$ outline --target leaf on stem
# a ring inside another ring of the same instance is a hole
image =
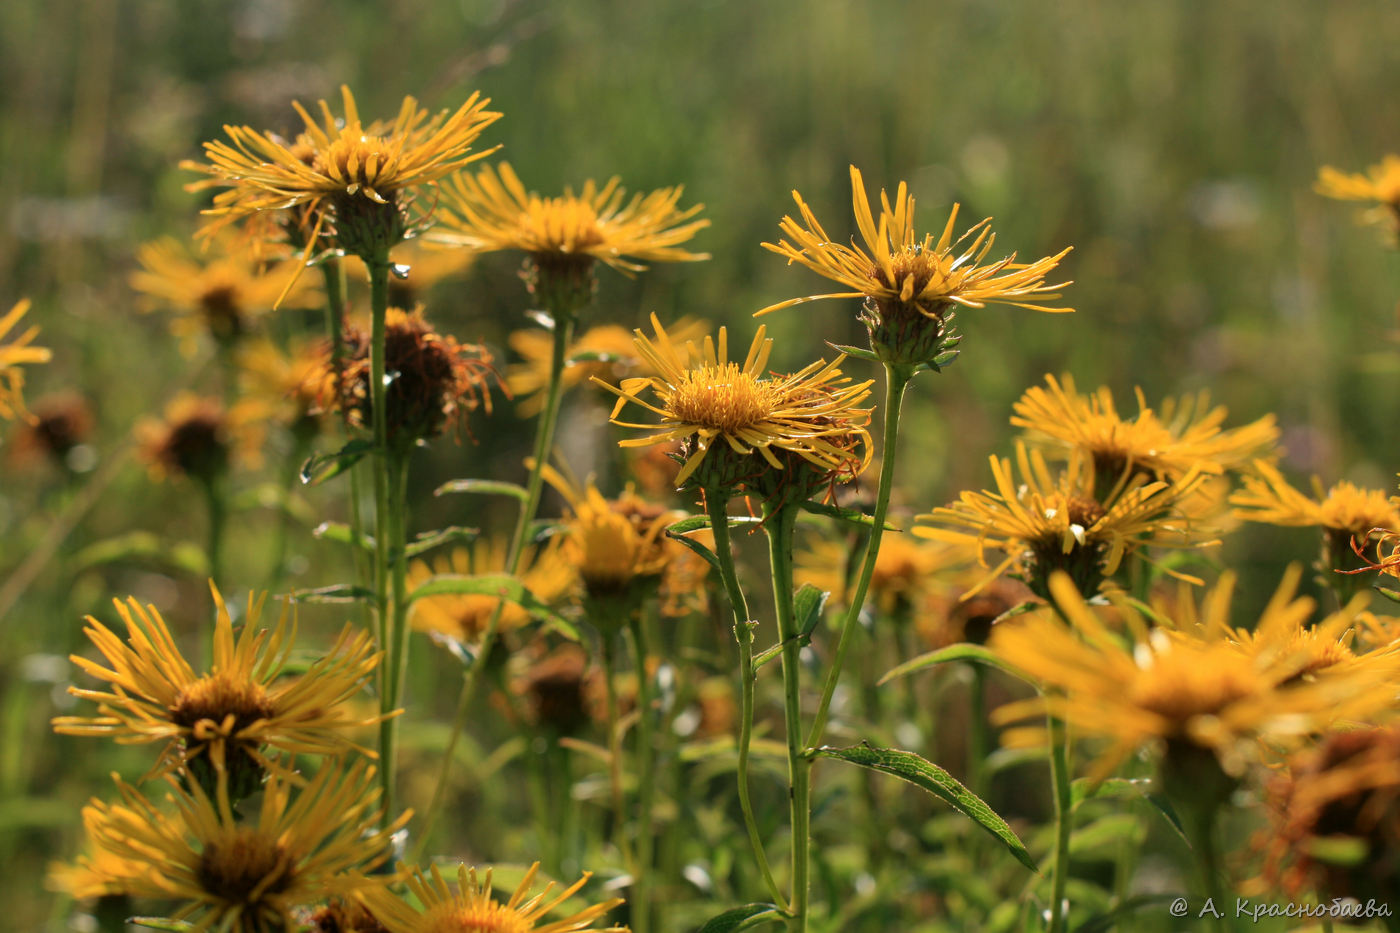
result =
[[[1034,860],[1009,825],[982,800],[940,767],[911,752],[862,744],[845,748],[825,747],[815,750],[814,755],[834,758],[897,777],[930,792],[970,818],[989,833],[1001,841],[1021,863],[1033,871],[1037,870]]]
[[[510,482],[471,478],[450,480],[434,490],[434,496],[441,496],[446,494],[465,493],[509,496],[523,503],[528,500],[528,491],[523,487]]]
[[[369,588],[346,584],[339,584],[313,589],[298,590],[291,593],[291,598],[297,601],[315,603],[341,603],[365,600],[373,600],[376,594]]]
[[[711,918],[696,933],[735,933],[739,931],[751,929],[766,923],[779,922],[785,917],[775,905],[755,903],[731,909]]]
[[[960,643],[920,655],[893,668],[880,678],[876,685],[882,685],[894,679],[941,664],[958,661],[962,661],[980,664],[997,669],[1016,676],[1020,676],[1016,670],[1010,667],[990,649],[970,643]]]
[[[441,574],[432,576],[408,594],[407,599],[409,603],[425,597],[451,594],[471,594],[493,596],[515,603],[571,640],[579,640],[579,634],[574,625],[552,610],[531,593],[518,578],[507,574],[496,573],[475,575]]]
[[[298,474],[302,483],[308,485],[319,485],[353,467],[357,462],[374,449],[373,441],[365,439],[355,439],[350,441],[334,453],[313,455],[304,462]]]
[[[820,503],[811,499],[802,503],[801,507],[809,513],[827,516],[855,524],[870,527],[874,524],[873,517],[858,510]],[[883,526],[883,530],[899,532],[903,530],[887,521]]]

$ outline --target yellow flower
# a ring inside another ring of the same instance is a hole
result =
[[[98,848],[78,856],[72,863],[50,862],[46,877],[46,887],[80,901],[128,894],[132,883],[146,868],[146,861],[127,858],[107,850]]]
[[[840,284],[850,291],[791,299],[760,310],[759,315],[813,300],[851,297],[868,299],[862,319],[870,330],[873,348],[888,358],[904,362],[922,362],[933,357],[946,337],[953,313],[959,307],[980,308],[988,304],[1005,304],[1043,311],[1066,312],[1074,309],[1048,306],[1044,302],[1059,298],[1058,290],[1070,282],[1048,285],[1044,279],[1070,250],[1026,264],[1015,262],[1015,254],[982,265],[996,241],[987,217],[954,239],[954,228],[959,208],[955,204],[939,238],[914,233],[914,200],[901,181],[893,203],[882,189],[880,219],[875,221],[860,170],[850,166],[855,221],[865,245],[844,246],[828,235],[798,192],[792,193],[801,215],[801,223],[786,215],[779,225],[787,239],[761,245]]]
[[[170,331],[180,338],[187,356],[194,354],[196,337],[206,333],[220,343],[231,343],[248,334],[255,322],[272,310],[286,290],[281,303],[295,308],[314,306],[322,300],[319,290],[307,280],[298,279],[300,263],[279,263],[272,265],[262,262],[246,249],[241,249],[227,235],[213,238],[204,254],[195,254],[171,236],[143,244],[136,253],[141,269],[130,276],[130,286],[146,296],[142,311],[167,310],[175,312]]]
[[[22,364],[42,363],[51,360],[51,350],[31,345],[38,332],[38,326],[33,326],[18,335],[8,343],[0,343],[0,418],[9,419],[26,416],[22,395],[23,381],[23,371],[18,367]],[[6,314],[0,317],[0,340],[4,339],[30,307],[30,300],[24,299],[15,304]]]
[[[636,330],[635,343],[639,355],[658,375],[623,379],[619,388],[603,385],[620,397],[611,419],[621,426],[655,431],[651,436],[620,441],[622,447],[640,447],[683,439],[687,445],[676,486],[684,486],[712,451],[710,476],[723,485],[733,486],[770,470],[782,471],[805,462],[832,478],[850,479],[864,470],[870,460],[869,410],[854,407],[870,395],[871,381],[854,384],[839,371],[842,355],[829,364],[821,360],[789,375],[762,376],[773,344],[759,327],[743,365],[729,361],[726,329],[720,328],[717,345],[708,335],[701,349],[689,341],[683,349],[676,346],[653,314],[654,342]],[[661,416],[661,423],[652,425],[618,421],[617,416],[628,401]],[[650,390],[657,400],[655,404],[642,399],[643,390]],[[795,455],[780,459],[780,452]]]
[[[1080,450],[1091,457],[1100,483],[1109,486],[1126,473],[1142,470],[1152,479],[1173,479],[1194,470],[1217,474],[1244,466],[1249,460],[1272,447],[1279,434],[1272,414],[1237,429],[1221,429],[1228,412],[1223,406],[1210,407],[1207,393],[1180,399],[1166,398],[1158,411],[1147,407],[1141,391],[1137,390],[1138,414],[1126,420],[1117,413],[1111,391],[1103,386],[1088,396],[1077,392],[1071,375],[1058,380],[1047,374],[1045,387],[1030,387],[1015,405],[1010,424],[1026,429],[1031,442]]]
[[[590,479],[585,489],[566,478],[552,466],[546,465],[542,471],[544,479],[564,497],[573,514],[566,519],[562,555],[575,569],[590,597],[601,598],[626,595],[634,583],[657,582],[681,546],[665,536],[665,527],[682,517],[681,513],[650,503],[638,496],[630,487],[617,499],[610,500],[604,497]]]
[[[473,867],[458,866],[456,892],[445,881],[436,865],[430,866],[430,877],[419,868],[402,866],[410,893],[422,907],[417,907],[383,889],[366,890],[358,895],[389,933],[566,933],[589,930],[599,933],[626,933],[627,928],[618,926],[594,927],[593,923],[604,914],[622,903],[623,899],[615,898],[592,905],[565,918],[540,924],[541,919],[579,891],[591,876],[590,872],[551,898],[555,886],[552,881],[537,896],[528,896],[540,864],[534,863],[507,902],[497,901],[492,892],[490,869],[481,880]]]
[[[1309,651],[1283,650],[1272,639],[1270,650],[1241,648],[1227,622],[1234,575],[1227,574],[1203,599],[1199,622],[1189,619],[1171,629],[1150,626],[1137,610],[1122,600],[1115,603],[1128,637],[1107,628],[1065,574],[1054,574],[1048,586],[1071,628],[1047,611],[995,632],[991,646],[1005,661],[1042,684],[1046,696],[1005,706],[995,714],[1001,723],[1049,713],[1067,721],[1081,735],[1106,738],[1112,744],[1093,771],[1096,778],[1104,777],[1134,750],[1157,742],[1180,751],[1193,748],[1211,753],[1228,774],[1238,775],[1259,737],[1284,742],[1321,732],[1334,722],[1367,716],[1393,705],[1389,665],[1315,667],[1305,676],[1316,657]],[[1290,572],[1255,626],[1262,631],[1297,631],[1313,613],[1313,600],[1294,597],[1298,573]],[[1359,606],[1355,604],[1321,623],[1328,631],[1353,619]]]
[[[1097,592],[1105,577],[1114,574],[1125,557],[1150,546],[1199,547],[1209,544],[1206,531],[1181,518],[1175,507],[1197,489],[1204,475],[1195,467],[1176,480],[1147,482],[1142,474],[1122,478],[1108,490],[1097,489],[1091,463],[1077,450],[1059,472],[1052,474],[1040,451],[1029,451],[1017,441],[1015,473],[1010,459],[990,458],[996,491],[963,492],[958,502],[916,518],[929,524],[915,528],[914,533],[926,538],[977,547],[984,563],[987,547],[1002,551],[1007,557],[984,579],[982,586],[1015,565],[1038,596],[1046,597],[1045,583],[1053,569],[1066,571],[1085,592]]]
[[[335,755],[355,747],[345,736],[346,731],[373,721],[352,720],[342,706],[368,683],[381,657],[369,633],[345,626],[328,654],[295,678],[278,683],[293,648],[294,627],[286,604],[273,630],[258,626],[266,595],[250,600],[245,624],[236,639],[232,619],[216,587],[211,586],[217,608],[212,669],[198,675],[179,650],[164,620],[153,606],[142,607],[134,598],[113,602],[129,633],[127,642],[89,615],[85,632],[111,667],[74,655],[70,659],[85,672],[108,685],[107,690],[68,689],[73,695],[99,703],[97,717],[64,716],[52,720],[56,733],[78,735],[111,736],[124,745],[166,741],[161,769],[191,768],[202,781],[210,778],[211,772],[233,771],[236,791],[244,791],[265,772],[286,774],[286,769],[264,750],[269,748],[286,754]]]
[[[386,372],[394,374],[385,391],[389,444],[404,447],[442,434],[449,425],[461,429],[470,413],[480,408],[491,413],[491,383],[499,383],[490,352],[479,345],[461,345],[451,336],[436,332],[424,317],[421,308],[411,312],[387,308],[384,355]],[[363,427],[372,423],[370,380],[370,334],[352,326],[345,334],[345,354],[338,377],[327,345],[317,388],[323,407],[347,412],[350,424]]]
[[[297,102],[293,103],[305,126],[293,145],[275,135],[246,127],[224,126],[228,140],[204,143],[208,164],[185,162],[184,167],[210,175],[209,180],[192,187],[225,187],[207,213],[216,216],[215,226],[260,212],[305,205],[316,211],[329,201],[352,210],[356,199],[380,205],[393,203],[398,193],[433,184],[468,163],[493,151],[471,152],[471,146],[482,131],[502,115],[485,109],[489,101],[475,93],[454,112],[442,111],[431,117],[412,96],[406,97],[393,123],[364,125],[349,87],[341,86],[345,118],[337,120],[324,100],[319,102],[320,123]],[[337,224],[348,220],[338,208]]]
[[[507,631],[525,624],[529,618],[528,612],[518,604],[485,594],[443,594],[416,599],[412,604],[409,623],[413,629],[470,645],[478,644],[492,616],[499,610],[498,631]],[[503,542],[477,539],[470,549],[454,548],[448,556],[439,555],[430,562],[416,559],[409,567],[407,582],[410,593],[437,575],[475,575],[505,572],[506,548]],[[558,545],[552,545],[541,550],[527,549],[522,560],[520,578],[527,590],[539,601],[548,605],[558,602],[575,584],[576,576],[572,568],[560,555]]]
[[[83,463],[86,458],[73,455],[76,449],[88,443],[94,426],[94,418],[91,406],[82,394],[66,391],[40,398],[34,407],[32,421],[19,427],[7,452],[11,461],[20,464],[42,458],[48,459],[51,464],[62,465],[80,471],[85,467],[91,468],[91,462]]]
[[[566,352],[567,363],[560,376],[564,390],[594,379],[615,383],[625,378],[650,375],[636,351],[631,331],[618,325],[600,325],[590,329],[573,341]],[[522,329],[511,333],[508,344],[524,361],[507,369],[507,383],[512,393],[521,400],[518,409],[522,417],[532,416],[542,410],[550,373],[553,337],[549,332],[541,329]],[[672,325],[670,332],[673,340],[682,341],[701,338],[707,329],[702,322],[684,318]]]
[[[153,480],[160,481],[171,476],[185,476],[207,483],[224,473],[232,461],[249,468],[259,465],[264,437],[263,425],[267,412],[260,402],[244,399],[227,411],[218,399],[181,392],[167,404],[162,418],[144,418],[136,424],[135,432],[138,442],[138,455],[146,464]]]
[[[1244,488],[1229,497],[1239,517],[1247,520],[1283,526],[1313,526],[1364,539],[1375,529],[1400,530],[1400,516],[1391,498],[1383,491],[1362,488],[1343,480],[1324,492],[1315,480],[1315,498],[1310,498],[1292,487],[1275,467],[1265,461],[1256,461],[1253,468],[1258,475],[1243,477]]]
[[[314,434],[319,427],[320,406],[319,391],[325,368],[324,340],[293,338],[285,351],[270,340],[262,339],[241,345],[235,357],[239,372],[239,385],[244,398],[271,414],[274,419],[297,433]]]
[[[562,197],[546,198],[526,190],[508,163],[501,163],[498,171],[487,165],[474,176],[469,173],[458,174],[443,184],[443,206],[432,239],[464,246],[477,252],[517,250],[531,254],[538,263],[601,261],[625,274],[645,269],[644,262],[704,260],[709,254],[687,252],[678,246],[710,223],[707,219],[691,220],[704,206],[678,207],[683,187],[664,188],[628,199],[616,176],[600,188],[590,179],[577,196],[568,188]]]
[[[1368,222],[1379,222],[1389,219],[1392,225],[1400,225],[1400,156],[1389,154],[1379,163],[1370,167],[1366,174],[1345,173],[1327,165],[1320,169],[1315,189],[1320,194],[1335,199],[1374,202],[1378,205],[1374,210],[1365,212],[1361,217]]]
[[[124,882],[130,895],[183,901],[176,919],[194,918],[196,929],[249,933],[281,933],[296,926],[294,911],[335,894],[348,895],[381,888],[384,881],[363,875],[387,860],[391,851],[390,836],[408,820],[408,812],[389,826],[376,829],[380,790],[371,783],[375,772],[361,761],[349,767],[328,761],[293,799],[288,783],[275,777],[268,781],[254,819],[235,816],[227,789],[220,783],[213,800],[193,781],[187,788],[171,775],[168,799],[176,808],[174,816],[157,808],[138,791],[117,779],[121,803],[109,804],[94,800],[82,811],[87,832],[97,847],[144,869]]]
[[[880,611],[887,614],[899,609],[906,610],[917,607],[941,584],[943,576],[952,569],[966,565],[976,558],[972,548],[950,544],[930,544],[902,534],[890,534],[882,537],[870,583],[870,590]],[[849,575],[850,554],[842,543],[819,538],[795,556],[797,578],[831,593],[844,603]]]

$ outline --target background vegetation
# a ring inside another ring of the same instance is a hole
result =
[[[189,487],[153,484],[126,452],[133,423],[191,380],[201,380],[158,315],[140,316],[127,281],[136,244],[160,234],[190,234],[200,203],[175,165],[231,122],[278,129],[297,125],[288,101],[331,97],[348,82],[366,113],[391,113],[406,92],[432,107],[454,106],[479,87],[506,116],[488,132],[530,186],[544,192],[617,173],[636,191],[681,182],[714,224],[696,242],[714,258],[702,265],[660,266],[635,282],[604,272],[595,319],[640,325],[648,312],[725,322],[747,342],[755,309],[826,285],[762,250],[798,188],[835,236],[849,211],[848,163],[860,166],[872,186],[910,182],[929,228],[958,200],[969,219],[995,215],[999,247],[1039,257],[1070,243],[1071,317],[996,308],[961,316],[964,356],[946,376],[920,381],[908,406],[901,505],[921,512],[989,479],[985,455],[1006,452],[1011,401],[1046,372],[1071,372],[1083,388],[1108,383],[1126,409],[1138,384],[1149,398],[1208,387],[1238,424],[1274,410],[1284,431],[1286,473],[1391,488],[1399,455],[1395,300],[1400,294],[1396,257],[1343,206],[1310,191],[1319,164],[1359,170],[1397,147],[1400,11],[1392,2],[1060,2],[695,2],[404,0],[391,4],[305,0],[63,0],[0,4],[0,161],[7,196],[0,205],[0,307],[28,295],[55,361],[30,373],[28,400],[75,388],[97,408],[98,425],[80,474],[64,477],[35,464],[0,461],[0,896],[12,929],[62,928],[62,913],[39,883],[47,859],[72,856],[78,808],[112,770],[139,759],[50,734],[87,612],[109,617],[108,599],[132,593],[192,626],[206,606],[201,580],[151,556],[96,560],[90,545],[141,530],[166,543],[202,539],[203,518]],[[479,503],[428,501],[439,480],[470,473],[516,479],[529,437],[520,420],[477,420],[477,444],[441,444],[419,465],[413,512],[441,523],[490,524]],[[523,320],[513,258],[487,257],[428,309],[443,330],[499,348]],[[768,318],[777,367],[805,362],[820,351],[815,338],[862,343],[851,302],[822,302]],[[1257,577],[1243,598],[1263,602],[1286,560],[1313,557],[1313,537],[1244,529],[1226,561]],[[277,514],[252,508],[231,526],[226,590],[261,585]],[[336,582],[341,558],[299,530],[296,587]],[[412,702],[449,709],[455,689],[437,656],[422,649]],[[577,415],[562,440],[584,460],[603,443],[601,410],[575,401]],[[340,496],[307,494],[309,524],[336,512]],[[339,623],[341,609],[307,609],[307,628]],[[51,559],[25,559],[61,537]]]

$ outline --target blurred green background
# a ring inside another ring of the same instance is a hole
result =
[[[1074,316],[995,307],[960,315],[964,355],[944,376],[921,379],[908,399],[901,504],[922,511],[990,478],[985,456],[1008,451],[1010,403],[1046,372],[1071,372],[1084,388],[1106,382],[1129,412],[1135,384],[1155,403],[1163,394],[1208,388],[1239,423],[1276,411],[1284,434],[1286,473],[1391,488],[1400,455],[1395,329],[1400,267],[1382,232],[1355,224],[1356,209],[1311,192],[1320,164],[1360,171],[1397,146],[1400,10],[1393,2],[986,2],[630,2],[211,0],[18,0],[0,5],[1,307],[27,295],[55,361],[30,371],[29,400],[64,387],[84,391],[99,410],[95,476],[113,459],[139,415],[156,410],[189,369],[159,315],[138,316],[127,281],[137,243],[161,234],[189,235],[201,204],[176,166],[229,122],[289,131],[297,126],[290,100],[336,99],[342,81],[353,87],[363,114],[391,115],[407,93],[436,110],[480,88],[506,116],[487,131],[529,186],[545,193],[617,173],[632,191],[679,183],[714,224],[694,241],[710,262],[659,267],[633,281],[604,270],[594,320],[640,325],[647,314],[704,316],[749,340],[754,309],[829,285],[763,250],[799,189],[834,237],[852,233],[847,165],[855,163],[873,188],[908,181],[920,204],[919,228],[939,230],[954,200],[968,222],[993,215],[999,248],[1032,258],[1075,246],[1064,264]],[[76,809],[117,760],[47,733],[85,614],[128,592],[201,611],[200,585],[136,563],[101,567],[73,578],[61,557],[95,541],[145,528],[168,540],[200,539],[203,519],[188,487],[152,485],[135,464],[114,467],[105,490],[13,604],[0,631],[0,899],[17,931],[59,922],[37,884],[47,857],[71,855]],[[460,337],[502,348],[524,304],[512,256],[479,260],[464,288],[437,296],[428,313]],[[0,462],[0,586],[83,490]],[[530,427],[503,414],[477,428],[480,446],[442,444],[423,462],[420,503],[440,478],[471,474],[517,478]],[[801,306],[766,318],[779,367],[798,366],[827,351],[819,342],[863,343],[852,300]],[[1312,557],[1312,537],[1244,530],[1225,555],[1260,584],[1248,599],[1264,600],[1284,560]],[[241,520],[230,532],[228,590],[259,584],[259,549],[275,519]],[[311,555],[296,585],[336,582],[304,532],[296,541]],[[458,504],[421,522],[490,520]]]

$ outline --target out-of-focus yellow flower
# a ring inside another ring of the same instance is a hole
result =
[[[35,325],[20,333],[7,343],[0,342],[0,418],[7,419],[27,416],[22,395],[24,374],[19,365],[48,362],[52,354],[48,348],[33,346],[32,342],[40,329]],[[30,308],[30,301],[25,299],[18,302],[4,315],[0,317],[0,341],[4,340]]]
[[[1255,461],[1255,474],[1243,478],[1244,488],[1229,497],[1239,517],[1246,520],[1284,526],[1312,526],[1343,533],[1364,540],[1372,530],[1400,531],[1400,516],[1391,497],[1381,490],[1364,489],[1346,481],[1337,483],[1324,492],[1319,481],[1314,480],[1315,497],[1310,497],[1293,488],[1274,466],[1264,461]]]
[[[562,197],[547,198],[526,190],[509,163],[501,163],[498,170],[487,165],[475,174],[460,173],[443,184],[443,203],[432,238],[466,247],[477,252],[517,250],[530,254],[540,265],[601,261],[626,274],[643,270],[646,262],[704,260],[709,254],[689,252],[679,247],[710,223],[707,219],[691,220],[704,206],[677,207],[684,190],[679,186],[627,197],[616,176],[600,188],[590,179],[578,195],[568,188]]]
[[[123,881],[129,894],[180,902],[175,919],[193,918],[199,929],[215,929],[238,933],[265,933],[296,928],[296,910],[335,894],[344,896],[382,888],[389,877],[372,878],[364,874],[386,861],[392,850],[390,838],[408,819],[408,812],[388,826],[376,828],[380,790],[372,785],[374,770],[361,761],[351,766],[328,761],[294,798],[287,782],[274,776],[268,780],[255,818],[236,816],[222,781],[211,799],[195,782],[186,787],[172,776],[167,799],[174,804],[174,814],[158,809],[136,789],[118,780],[121,803],[110,805],[94,799],[83,811],[85,827],[95,846],[129,862],[142,864],[142,871]]]
[[[566,353],[566,365],[560,376],[564,391],[594,379],[615,384],[623,379],[652,374],[636,351],[632,332],[618,325],[600,325],[589,329],[572,343]],[[510,334],[509,345],[524,361],[507,368],[507,382],[512,392],[520,401],[518,412],[526,418],[542,410],[550,373],[553,337],[543,329],[521,329]],[[673,341],[699,340],[708,330],[703,322],[684,318],[672,325],[669,332]]]
[[[94,417],[89,403],[82,395],[75,392],[63,392],[40,399],[35,405],[31,422],[17,427],[7,453],[12,461],[20,464],[43,458],[56,465],[70,464],[69,457],[74,450],[88,441],[93,429]]]
[[[1120,479],[1111,489],[1097,490],[1092,464],[1085,455],[1075,450],[1063,468],[1053,474],[1039,450],[1028,452],[1023,442],[1017,441],[1015,473],[1010,459],[990,458],[996,491],[963,492],[956,503],[919,516],[915,534],[935,540],[978,548],[985,565],[985,549],[992,548],[1007,555],[984,580],[984,584],[1014,566],[1038,595],[1046,596],[1045,584],[1053,570],[1065,571],[1086,592],[1097,592],[1105,577],[1114,574],[1125,557],[1150,546],[1199,547],[1210,544],[1209,531],[1182,519],[1175,506],[1197,488],[1205,475],[1195,468],[1175,480],[1148,482],[1142,474]]]
[[[921,606],[927,597],[944,584],[944,575],[956,568],[964,567],[976,560],[976,550],[953,544],[934,544],[902,534],[883,535],[870,583],[870,592],[881,612],[888,614],[899,608],[908,609]],[[794,556],[797,578],[831,593],[841,602],[845,602],[850,573],[850,555],[841,543],[827,539],[818,539]]]
[[[394,122],[363,125],[350,88],[341,86],[344,119],[335,118],[325,100],[319,101],[319,123],[297,102],[292,102],[305,126],[291,145],[277,135],[242,126],[224,126],[228,141],[213,141],[203,144],[208,163],[185,162],[183,167],[209,175],[209,179],[190,187],[223,187],[207,213],[215,217],[213,228],[263,211],[282,210],[302,204],[318,211],[327,201],[338,206],[332,223],[352,222],[357,203],[389,205],[403,192],[433,184],[468,163],[495,150],[473,152],[470,148],[482,131],[502,115],[485,109],[489,101],[475,93],[454,112],[444,110],[431,117],[412,96],[405,98]]]
[[[265,263],[228,236],[214,237],[204,253],[195,253],[171,236],[143,244],[136,253],[141,268],[130,276],[131,287],[146,297],[140,308],[145,311],[172,311],[171,332],[181,339],[182,349],[188,357],[195,353],[197,337],[208,335],[221,345],[231,344],[248,335],[257,321],[271,312],[286,289],[281,304],[296,308],[313,307],[323,300],[319,289],[309,280],[299,278],[299,262]]]
[[[793,374],[762,376],[773,344],[759,327],[743,365],[729,361],[726,329],[719,330],[718,344],[707,336],[701,349],[692,341],[678,348],[654,314],[655,341],[636,331],[635,342],[639,355],[657,375],[624,379],[619,388],[604,385],[620,397],[611,419],[621,426],[654,431],[650,436],[620,441],[622,447],[639,447],[679,440],[685,443],[683,464],[675,484],[683,487],[709,457],[707,470],[698,478],[701,484],[734,488],[768,472],[798,469],[806,462],[821,474],[819,483],[851,479],[865,469],[870,460],[869,410],[855,407],[870,395],[871,381],[855,384],[838,369],[844,357],[813,363]],[[661,416],[659,425],[618,421],[618,415],[628,401]],[[641,396],[647,389],[657,399],[653,404]]]
[[[1320,169],[1315,189],[1320,194],[1334,199],[1373,202],[1377,205],[1376,209],[1363,213],[1362,218],[1368,222],[1383,222],[1388,220],[1393,227],[1400,228],[1400,156],[1388,153],[1381,162],[1370,167],[1366,174],[1344,172],[1327,165]]]
[[[270,413],[270,417],[300,435],[312,435],[319,429],[320,411],[319,390],[325,367],[324,340],[294,338],[286,351],[270,340],[262,339],[241,345],[235,359],[239,370],[239,384],[243,397]]]
[[[260,464],[267,410],[256,400],[242,400],[227,410],[218,399],[182,392],[168,403],[161,418],[143,418],[135,427],[139,455],[156,481],[183,475],[206,483],[224,473],[233,462],[250,469]]]
[[[1159,742],[1178,753],[1209,752],[1229,775],[1238,775],[1247,761],[1257,756],[1257,738],[1286,744],[1324,731],[1334,723],[1370,716],[1393,705],[1392,664],[1317,666],[1317,655],[1270,636],[1265,641],[1243,648],[1227,622],[1234,575],[1227,574],[1205,597],[1196,616],[1170,628],[1152,627],[1136,609],[1122,600],[1115,606],[1126,632],[1110,631],[1065,574],[1056,573],[1049,584],[1056,605],[1072,625],[1068,627],[1048,609],[994,633],[991,646],[1005,661],[1042,684],[1045,696],[998,709],[998,722],[1017,721],[1048,713],[1067,721],[1081,736],[1108,738],[1110,746],[1093,771],[1095,779],[1105,777],[1135,749]],[[1257,623],[1260,631],[1296,632],[1315,609],[1312,599],[1294,597],[1298,575],[1295,569],[1287,577]],[[1325,631],[1334,631],[1355,619],[1359,603],[1321,623]]]
[[[575,569],[589,597],[603,599],[628,595],[633,586],[657,582],[682,545],[665,537],[665,528],[681,517],[680,513],[644,500],[629,488],[616,499],[606,499],[591,481],[583,488],[551,466],[546,464],[542,470],[543,478],[564,497],[572,513],[566,520],[562,555]]]
[[[80,855],[72,863],[54,862],[49,864],[45,883],[49,889],[66,895],[78,901],[128,894],[132,879],[146,871],[146,861],[126,858],[102,848],[93,848],[88,852]]]
[[[485,594],[440,594],[413,601],[409,624],[416,630],[445,637],[462,644],[477,645],[491,617],[499,611],[498,631],[507,631],[525,624],[529,618],[528,612],[518,604]],[[454,548],[449,555],[439,555],[431,561],[415,560],[408,569],[408,588],[410,593],[436,575],[476,575],[505,572],[506,548],[503,542],[478,539],[470,548]],[[522,557],[520,578],[525,587],[536,599],[547,605],[556,603],[576,585],[577,577],[573,567],[559,553],[560,547],[556,544],[540,549],[527,549]]]
[[[1073,377],[1046,375],[1046,387],[1032,387],[1016,402],[1010,424],[1026,429],[1028,442],[1041,446],[1080,450],[1092,458],[1100,486],[1110,486],[1126,474],[1141,470],[1154,480],[1171,480],[1192,471],[1218,474],[1238,469],[1271,448],[1279,436],[1273,415],[1268,415],[1240,428],[1222,429],[1228,411],[1222,406],[1210,407],[1208,394],[1164,399],[1159,409],[1148,408],[1140,389],[1136,391],[1139,413],[1127,420],[1118,414],[1111,391],[1105,386],[1088,395],[1077,392]]]
[[[210,583],[217,609],[212,668],[199,675],[181,653],[161,615],[153,606],[142,607],[134,598],[113,602],[129,633],[126,642],[90,615],[85,632],[111,667],[74,655],[71,661],[109,687],[92,691],[70,686],[69,693],[98,703],[97,717],[66,716],[53,719],[54,730],[60,734],[110,736],[125,744],[166,742],[161,769],[191,768],[211,788],[212,772],[231,772],[237,791],[243,791],[266,771],[297,779],[265,749],[289,754],[335,755],[354,747],[345,736],[347,730],[366,724],[347,715],[343,705],[367,683],[380,659],[370,634],[346,624],[329,653],[298,677],[277,683],[293,648],[294,628],[286,605],[272,630],[259,626],[265,596],[250,599],[245,625],[235,639],[232,619],[217,589]]]
[[[955,204],[939,238],[914,233],[914,200],[902,181],[892,204],[886,192],[881,190],[881,215],[876,222],[859,169],[850,166],[855,220],[865,245],[845,246],[827,234],[799,193],[793,192],[802,222],[786,215],[779,225],[787,238],[762,246],[840,284],[850,291],[791,299],[762,309],[760,315],[809,301],[831,298],[867,298],[862,320],[869,327],[873,348],[885,358],[905,363],[919,363],[934,356],[957,308],[981,308],[988,304],[1006,304],[1042,311],[1066,312],[1074,310],[1042,303],[1059,298],[1058,290],[1069,283],[1045,284],[1045,278],[1070,250],[1026,264],[1015,262],[1015,254],[982,265],[996,241],[987,217],[954,239],[954,229],[959,207]]]
[[[407,887],[418,907],[382,888],[366,891],[358,895],[390,933],[483,933],[488,930],[503,933],[576,933],[587,930],[603,933],[627,933],[627,928],[619,926],[594,927],[593,923],[604,914],[623,903],[622,899],[614,898],[592,905],[567,917],[546,923],[541,919],[582,889],[592,874],[586,872],[578,881],[551,897],[555,885],[551,881],[537,896],[528,896],[540,864],[534,863],[507,902],[498,901],[492,893],[491,870],[479,879],[475,869],[459,864],[455,892],[446,881],[435,864],[427,877],[419,867],[399,866],[406,876]]]

